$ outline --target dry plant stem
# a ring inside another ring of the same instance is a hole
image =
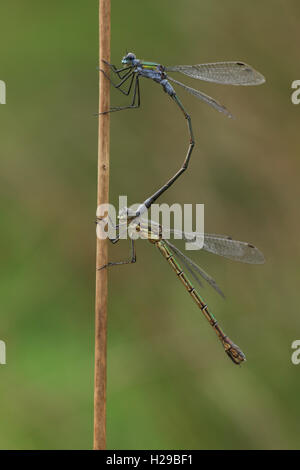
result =
[[[97,237],[96,271],[95,327],[95,361],[94,384],[94,450],[102,450],[106,448],[106,364],[107,324],[107,298],[108,294],[107,275],[107,269],[97,270],[100,266],[108,264],[108,251],[107,240],[99,240]],[[103,115],[99,114],[98,142],[98,181],[97,206],[104,203],[108,203],[109,191],[109,114]],[[110,0],[99,0],[99,64],[104,67],[102,60],[110,61]],[[103,74],[99,74],[99,112],[109,109],[110,103],[110,84]],[[109,70],[105,71],[109,74]]]

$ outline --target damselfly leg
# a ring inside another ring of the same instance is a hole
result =
[[[131,88],[134,78],[134,73],[131,71],[129,71],[122,77],[120,82],[116,84],[112,81],[110,77],[103,69],[99,69],[100,73],[101,71],[105,77],[109,80],[113,87],[117,89],[122,93],[128,96],[130,92]],[[131,79],[130,84],[128,90],[122,90],[122,85],[124,85],[130,77]]]
[[[140,95],[139,80],[138,76],[134,77],[134,75],[132,72],[132,78],[130,84],[129,89],[125,92],[111,82],[115,88],[116,88],[124,94],[127,95],[130,93],[134,79],[135,77],[134,89],[133,94],[133,98],[131,104],[127,106],[119,107],[112,107],[107,111],[102,112],[96,114],[103,114],[103,115],[107,114],[111,112],[115,112],[127,109],[132,109],[141,107],[140,106]],[[121,84],[125,83],[125,81],[129,78],[131,74],[129,74]],[[106,74],[105,76],[109,79],[109,78]]]
[[[114,72],[120,79],[124,78],[124,74],[123,76],[122,72],[130,70],[132,70],[132,66],[131,65],[127,67],[123,67],[119,69],[117,69],[115,65],[111,64],[108,62],[104,60],[101,61],[110,68],[112,72]],[[100,68],[99,70],[101,70]]]
[[[99,268],[97,268],[97,270],[101,270],[110,266],[120,265],[131,264],[136,262],[136,253],[134,241],[135,240],[131,239],[131,252],[130,259],[118,261],[119,262],[110,262],[105,265],[104,265]],[[119,224],[118,225],[114,225],[112,221],[108,215],[109,224],[110,223],[111,224],[113,228],[117,230],[118,233],[117,233],[115,238],[109,238],[109,240],[112,244],[116,244],[120,239],[120,234],[121,228]],[[95,220],[96,225],[103,223],[106,225],[107,221],[107,218],[97,217],[96,222]],[[126,225],[126,229],[127,231],[127,227]]]
[[[110,262],[97,269],[99,271],[105,268],[107,268],[111,266],[123,265],[136,263],[136,252],[135,247],[134,240],[131,240],[131,254],[130,259],[116,262]]]

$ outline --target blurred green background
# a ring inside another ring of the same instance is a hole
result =
[[[118,65],[127,48],[141,58],[167,64],[186,64],[223,60],[244,60],[266,75],[267,83],[259,87],[231,87],[183,80],[221,101],[237,118],[230,120],[181,90],[177,90],[192,117],[196,143],[190,169],[159,202],[204,203],[206,232],[225,233],[256,244],[268,259],[264,266],[243,265],[201,252],[194,257],[217,281],[226,294],[225,302],[207,287],[202,293],[228,335],[244,349],[248,362],[238,368],[228,360],[216,338],[160,254],[147,243],[138,242],[137,264],[111,269],[109,276],[109,312],[107,413],[108,449],[278,449],[299,448],[300,414],[300,366],[291,364],[291,342],[300,338],[299,297],[299,122],[300,108],[291,104],[291,82],[300,78],[299,51],[300,4],[295,0],[240,2],[235,0],[112,1],[112,62]],[[7,83],[7,105],[0,105],[1,273],[0,291],[1,305],[0,338],[7,343],[7,365],[0,366],[0,449],[92,448],[95,249],[97,138],[98,77],[96,69],[98,53],[98,1],[19,1],[1,4],[0,79]],[[141,202],[180,167],[187,148],[187,128],[180,112],[156,84],[143,80],[141,109],[111,115],[111,203],[118,203],[118,194],[127,194],[129,203]],[[128,256],[129,244],[125,241],[109,249],[111,261]],[[111,104],[122,104],[127,100],[112,90]]]

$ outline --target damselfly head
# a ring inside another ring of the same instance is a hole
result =
[[[131,52],[128,53],[124,56],[122,60],[122,64],[131,64],[136,58],[135,54]]]

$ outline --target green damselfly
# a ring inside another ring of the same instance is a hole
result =
[[[214,279],[167,239],[172,234],[181,235],[183,240],[190,241],[195,239],[195,233],[185,233],[177,230],[165,229],[158,224],[152,221],[145,221],[139,218],[128,217],[125,209],[124,216],[119,216],[120,222],[117,230],[128,229],[131,237],[131,257],[129,260],[109,263],[99,269],[114,265],[136,263],[136,258],[135,243],[133,233],[138,234],[140,238],[148,240],[151,244],[156,246],[159,251],[168,262],[188,292],[214,330],[222,344],[226,353],[234,363],[238,365],[246,360],[245,355],[239,347],[227,336],[219,325],[215,317],[209,310],[207,305],[195,288],[184,271],[186,271],[194,280],[198,286],[202,287],[200,276],[222,296],[224,295]],[[208,252],[233,260],[251,264],[263,264],[265,260],[263,255],[256,247],[249,243],[235,240],[228,236],[211,234],[200,235],[200,239],[203,241],[203,249]],[[96,222],[103,225],[107,223],[107,219],[98,218]],[[119,236],[111,241],[115,243],[119,240]]]
[[[191,117],[187,112],[170,82],[180,86],[185,90],[194,96],[210,105],[210,106],[232,118],[232,114],[226,108],[214,99],[209,96],[182,83],[169,76],[169,72],[178,72],[187,76],[205,81],[229,85],[239,85],[244,86],[259,85],[265,82],[264,76],[245,63],[240,61],[236,61],[189,65],[164,66],[155,62],[149,62],[137,59],[134,53],[130,52],[123,57],[122,61],[123,67],[118,69],[116,66],[103,61],[117,77],[120,81],[115,84],[102,68],[100,70],[110,81],[115,88],[128,97],[133,88],[133,97],[130,105],[121,107],[113,107],[101,114],[136,108],[140,107],[140,92],[139,79],[143,77],[148,78],[161,85],[163,89],[174,101],[183,113],[188,125],[189,137],[189,145],[187,153],[181,168],[159,189],[141,205],[136,214],[138,216],[149,208],[153,202],[165,192],[182,174],[188,167],[195,142],[192,128]],[[127,88],[123,89],[124,84]]]

